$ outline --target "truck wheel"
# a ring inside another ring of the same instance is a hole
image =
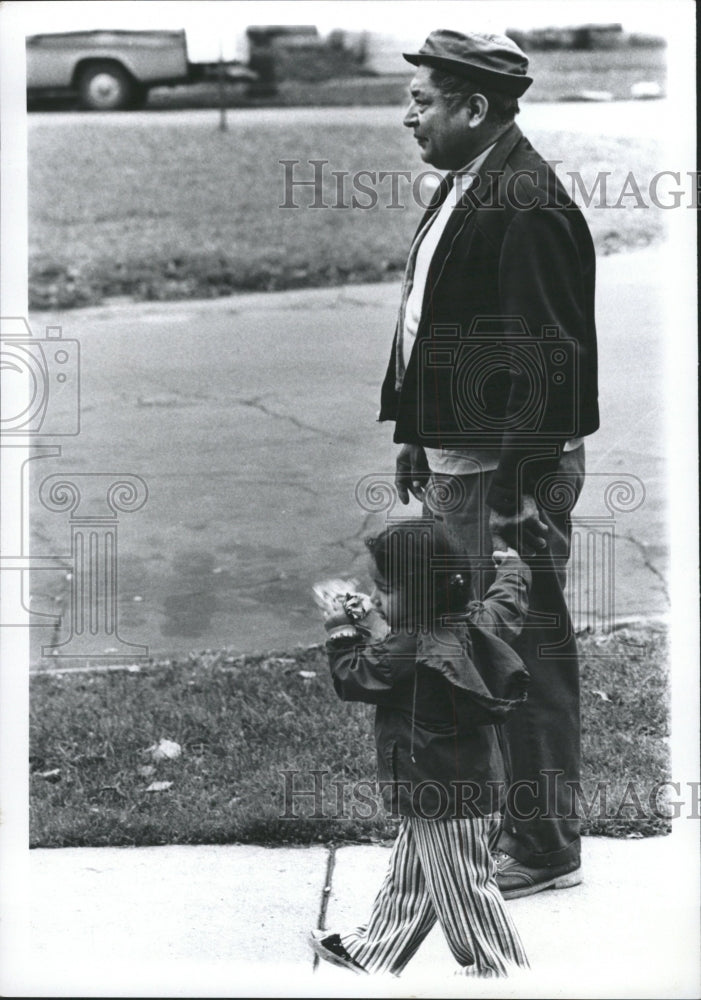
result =
[[[90,110],[119,110],[129,108],[136,95],[137,89],[130,75],[120,66],[114,63],[92,63],[80,74],[79,87],[81,105]]]

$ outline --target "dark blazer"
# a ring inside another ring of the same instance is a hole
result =
[[[385,805],[390,813],[443,819],[492,814],[500,809],[505,771],[496,727],[525,700],[529,677],[522,661],[510,646],[520,632],[527,613],[531,572],[516,554],[508,556],[496,570],[496,578],[483,600],[470,603],[462,615],[451,616],[452,625],[435,624],[429,634],[394,633],[381,642],[367,642],[363,637],[331,639],[326,643],[335,691],[344,700],[376,704],[375,731],[379,781]]]
[[[396,334],[383,387],[379,420],[395,420],[394,442],[422,444],[429,447],[460,446],[497,448],[501,457],[487,496],[489,505],[506,514],[516,509],[519,488],[531,493],[540,477],[556,469],[566,440],[594,432],[599,426],[595,316],[595,251],[586,221],[553,172],[514,124],[501,136],[457,208],[452,213],[434,255],[427,282],[416,341],[399,392],[395,386]],[[442,183],[420,224],[437,211],[448,190]]]

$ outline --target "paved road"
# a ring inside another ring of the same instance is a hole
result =
[[[63,323],[64,336],[79,339],[82,355],[81,434],[64,440],[62,457],[34,461],[33,497],[42,478],[61,472],[135,473],[148,482],[149,500],[139,512],[120,514],[118,564],[119,625],[122,639],[148,645],[152,653],[228,646],[237,652],[287,648],[320,640],[320,632],[310,584],[326,575],[365,571],[363,536],[388,514],[373,512],[381,496],[364,493],[369,473],[390,484],[395,454],[390,426],[375,423],[379,380],[385,365],[399,292],[395,284],[258,295],[174,304],[120,304],[33,318],[34,325]],[[589,483],[577,509],[579,520],[571,599],[580,626],[611,616],[653,615],[667,612],[664,445],[661,425],[666,403],[663,357],[664,312],[657,283],[661,259],[658,250],[604,258],[600,263],[598,314],[602,373],[602,430],[587,443]],[[53,513],[34,503],[32,553],[62,555],[71,566],[71,527],[67,513]],[[47,570],[34,574],[31,607],[44,613],[71,606],[65,571]],[[107,656],[115,644],[103,637],[100,622],[90,650]],[[51,630],[35,629],[34,657],[40,641],[50,642]]]

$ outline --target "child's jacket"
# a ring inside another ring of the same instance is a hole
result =
[[[496,727],[525,699],[529,676],[519,656],[507,645],[519,634],[528,609],[527,598],[532,574],[516,554],[508,556],[497,569],[496,578],[483,601],[472,602],[461,616],[451,616],[451,625],[436,625],[430,634],[394,633],[381,642],[367,643],[361,637],[327,642],[332,679],[338,695],[345,700],[376,704],[375,730],[379,780],[385,805],[392,814],[420,816],[430,819],[460,818],[497,812],[502,804],[506,776]]]

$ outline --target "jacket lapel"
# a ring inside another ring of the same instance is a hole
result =
[[[447,197],[451,187],[452,173],[448,172],[441,180],[435,191],[416,228],[412,240],[412,244],[425,225],[436,213]]]
[[[520,128],[514,122],[502,135],[478,172],[476,181],[466,193],[462,202],[468,202],[474,210],[491,203],[494,189],[498,183],[499,177],[514,149],[523,138]]]
[[[522,132],[514,122],[501,136],[477,173],[476,179],[471,186],[463,195],[460,203],[452,212],[439,241],[433,257],[431,269],[431,281],[427,282],[421,315],[426,315],[427,304],[437,285],[452,251],[455,240],[463,231],[474,212],[490,202],[495,188],[506,163],[514,148],[522,140]],[[434,204],[432,203],[422,219],[422,225],[431,212],[436,211],[447,195],[445,194]]]

